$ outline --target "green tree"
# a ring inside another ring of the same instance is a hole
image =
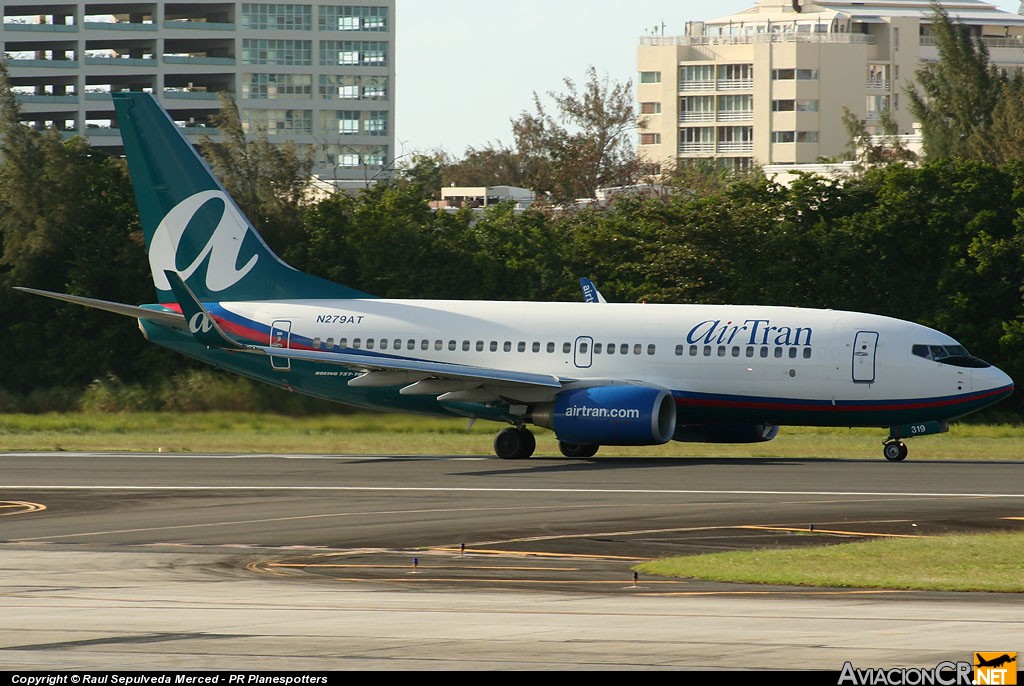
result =
[[[528,183],[525,173],[523,156],[519,152],[499,144],[489,144],[480,148],[469,147],[462,158],[448,165],[443,174],[443,186],[494,186],[503,185],[521,187]]]
[[[13,291],[10,286],[26,286],[124,302],[152,302],[153,290],[132,192],[124,164],[95,150],[79,137],[66,140],[55,130],[38,131],[19,122],[19,107],[0,63],[0,287],[0,320],[5,321],[9,359],[19,361],[6,367],[0,382],[6,389],[25,393],[37,387],[82,385],[107,373],[138,379],[162,356],[147,346],[128,321],[101,312],[55,302]]]
[[[635,181],[637,170],[635,146],[631,134],[637,127],[633,104],[634,96],[631,82],[620,83],[599,78],[594,67],[589,67],[586,83],[580,88],[571,77],[564,79],[565,92],[548,94],[555,102],[555,113],[549,112],[538,94],[534,93],[534,112],[523,111],[512,123],[517,150],[522,160],[523,177],[534,191],[547,194],[558,204],[570,203],[579,198],[593,198],[597,188],[630,184]]]
[[[221,110],[210,121],[219,130],[220,140],[216,141],[208,136],[201,138],[200,150],[214,172],[245,214],[253,223],[270,246],[287,260],[300,260],[302,251],[293,251],[293,246],[301,235],[301,208],[305,200],[313,164],[311,151],[301,151],[293,142],[271,143],[264,128],[257,126],[251,136],[247,136],[234,100],[229,94],[221,92]]]
[[[970,27],[952,20],[940,3],[931,0],[931,28],[940,57],[939,61],[925,63],[916,72],[918,85],[911,85],[907,90],[911,110],[921,123],[926,154],[931,158],[950,157],[970,157],[974,155],[976,142],[991,135],[993,117],[1005,80],[990,62],[987,49],[982,41],[974,36]]]

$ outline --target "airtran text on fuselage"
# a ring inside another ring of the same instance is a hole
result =
[[[813,329],[809,327],[776,326],[769,320],[751,319],[741,322],[710,320],[699,323],[690,330],[686,339],[688,344],[723,345],[766,345],[789,346],[812,346]]]

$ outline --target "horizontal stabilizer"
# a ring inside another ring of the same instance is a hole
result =
[[[13,287],[17,290],[24,292],[110,312],[129,317],[151,321],[163,325],[182,329],[186,328],[185,317],[178,313],[162,309],[148,309],[143,307],[59,293],[24,287]]]

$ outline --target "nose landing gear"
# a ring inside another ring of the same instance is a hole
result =
[[[903,461],[907,458],[909,451],[905,443],[897,440],[889,440],[884,443],[883,450],[883,454],[886,460],[892,462],[899,462]]]

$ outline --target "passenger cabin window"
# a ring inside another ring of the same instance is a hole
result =
[[[343,338],[338,341],[338,348],[344,349],[348,347],[348,338]],[[327,348],[334,348],[334,341],[332,338],[327,340]]]
[[[546,349],[549,354],[553,354],[556,350],[556,346],[554,342],[549,342]]]
[[[572,349],[572,347],[570,343],[567,342],[563,344],[563,353],[567,354],[571,353]]]

